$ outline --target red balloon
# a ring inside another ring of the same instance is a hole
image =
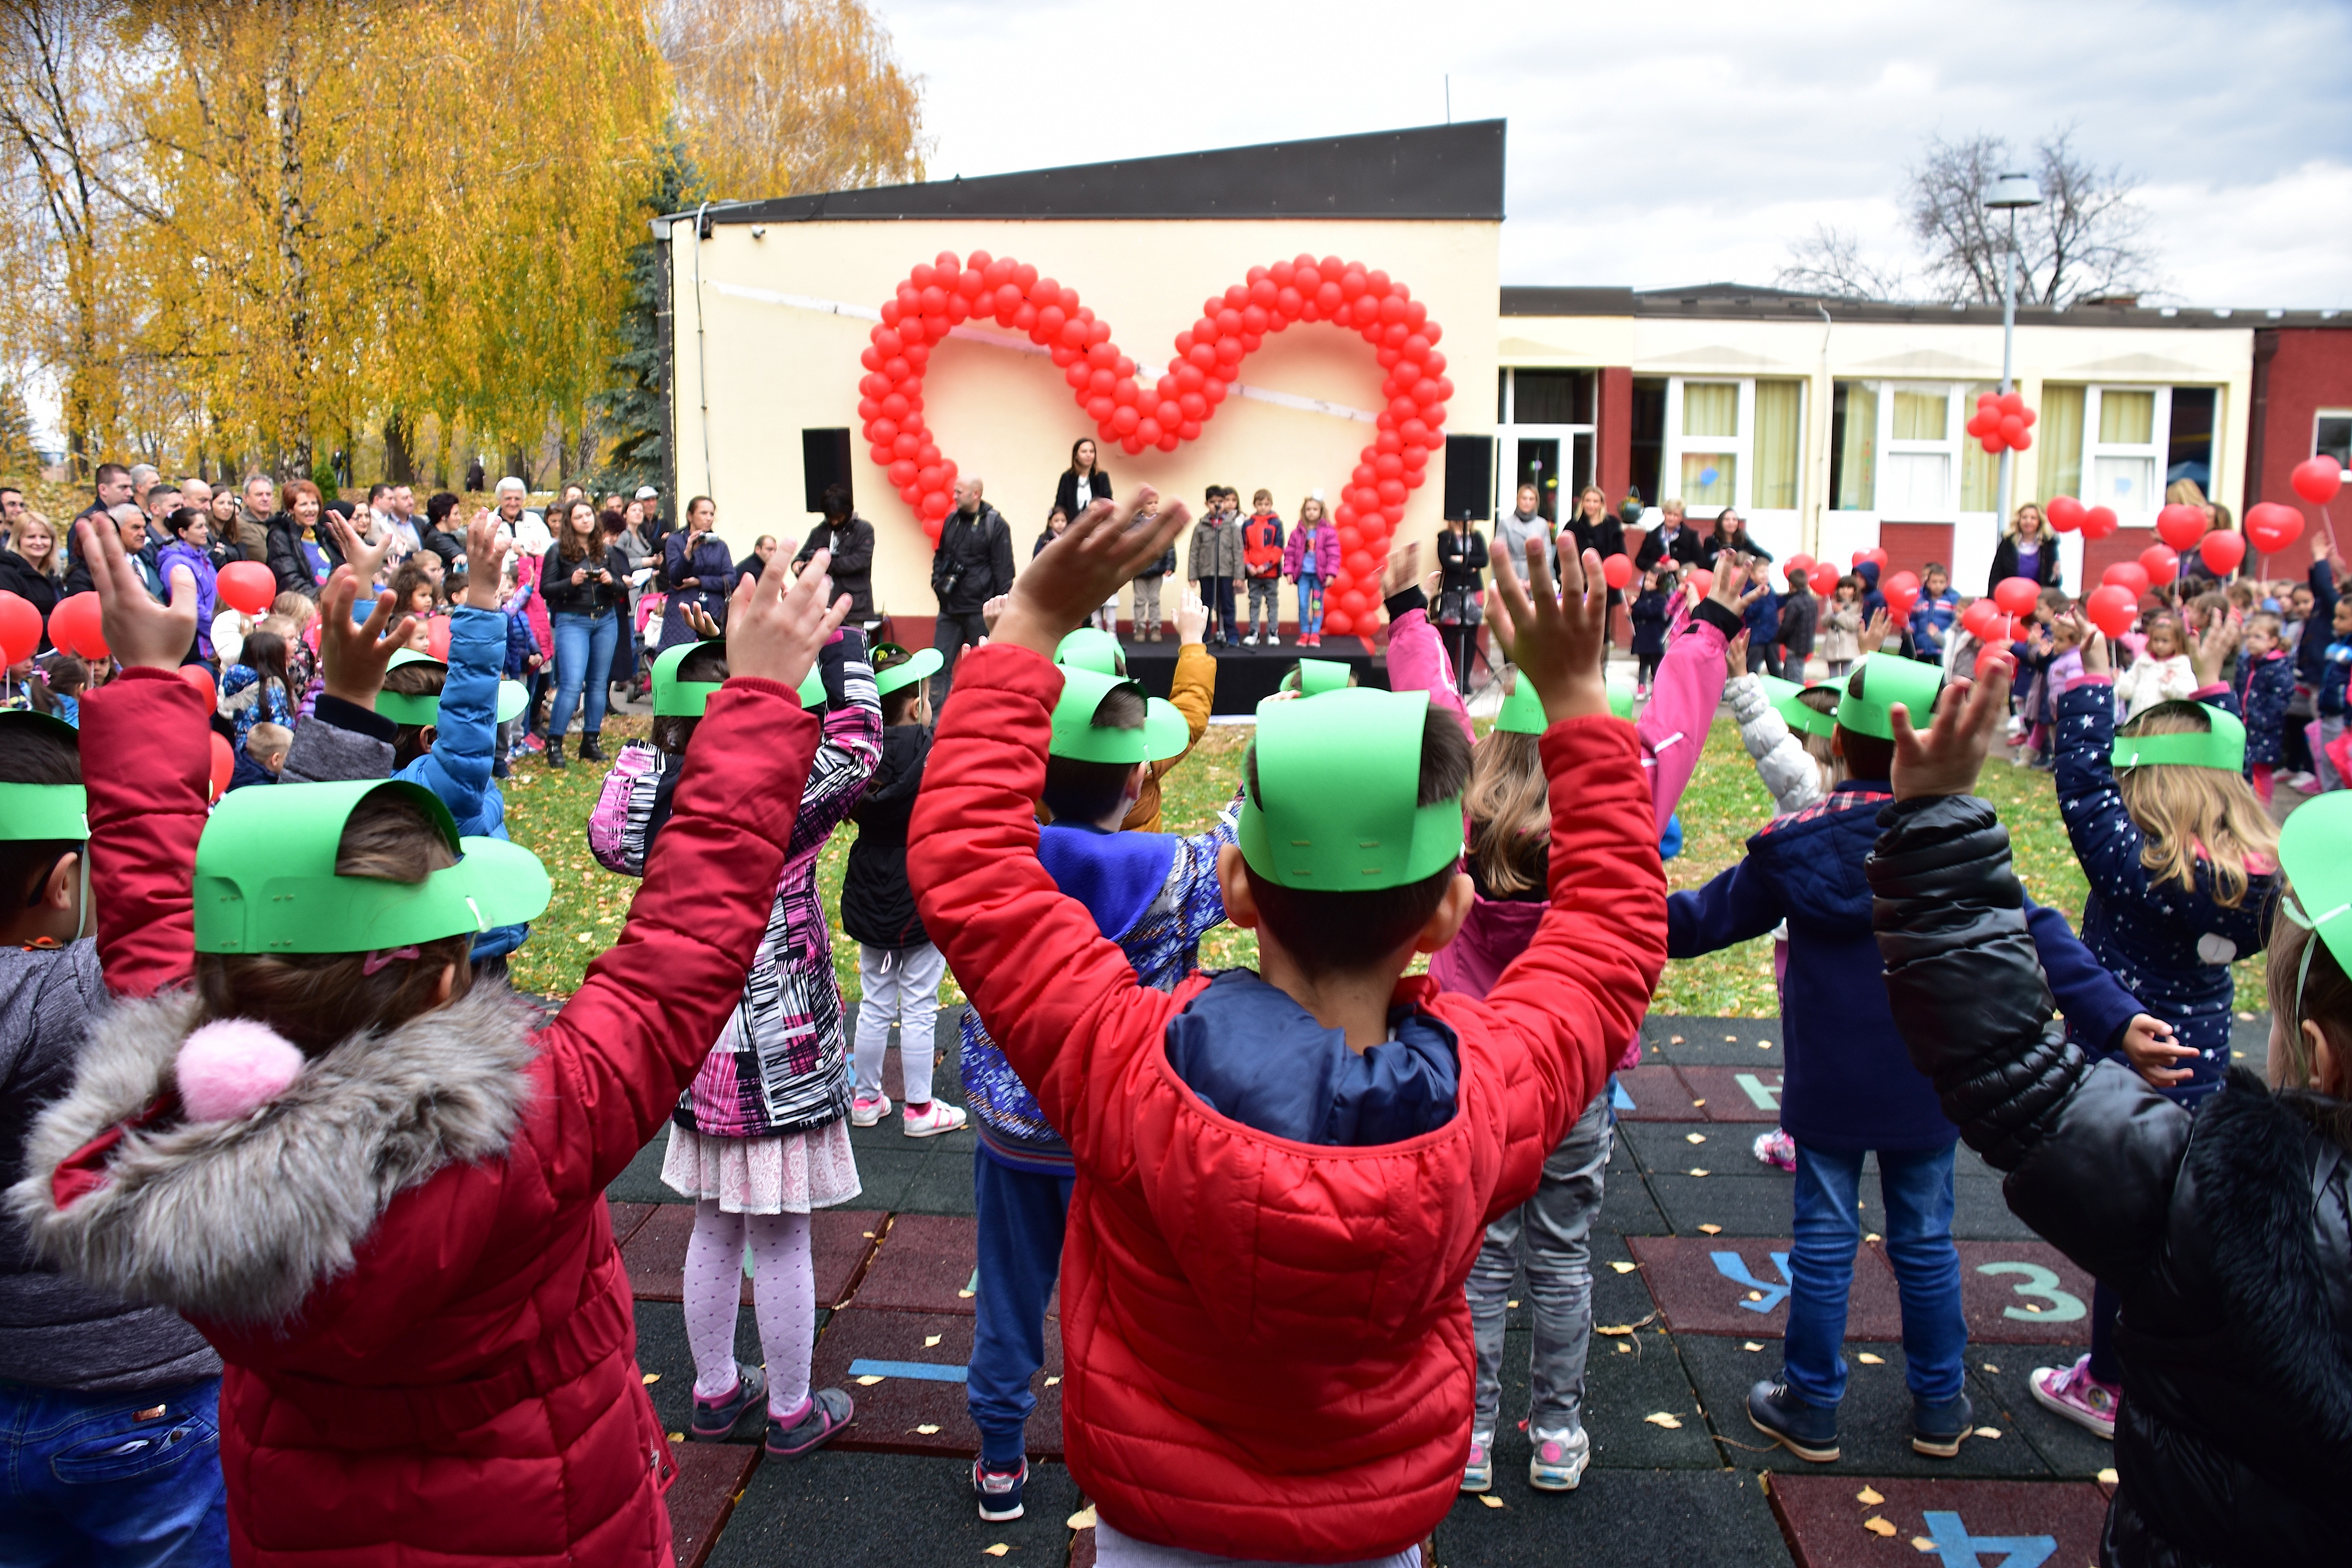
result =
[[[240,561],[223,566],[217,575],[216,591],[219,601],[248,616],[258,616],[268,612],[277,595],[277,584],[274,573],[263,563]]]
[[[2255,549],[2264,553],[2273,553],[2284,549],[2301,536],[2305,524],[2303,515],[2296,509],[2274,502],[2259,502],[2249,508],[2245,520],[2245,532]]]
[[[1809,574],[1815,564],[1814,557],[1800,552],[1788,557],[1785,566],[1785,571],[1791,574]]]
[[[2111,639],[2119,637],[2128,630],[2137,616],[2137,594],[2127,586],[2110,583],[2095,591],[2089,596],[2086,606],[2087,616],[2096,628]]]
[[[207,732],[210,744],[210,800],[218,801],[226,791],[235,771],[235,754],[228,739],[215,731]]]
[[[2022,615],[2031,613],[2040,600],[2040,585],[2035,580],[2020,576],[2014,576],[2004,580],[1995,586],[1992,596],[2000,611],[2010,615]]]
[[[1833,593],[1840,580],[1840,574],[1832,563],[1822,563],[1812,566],[1810,574],[1810,584],[1817,595],[1827,596]]]
[[[1882,547],[1874,546],[1864,552],[1864,558],[1877,564],[1883,572],[1887,565],[1889,561],[1888,552]]]
[[[2107,566],[2102,575],[2103,585],[2121,586],[2133,595],[2136,605],[2138,595],[2147,592],[2152,580],[2147,566],[2141,562],[2117,562]]]
[[[1714,583],[1714,573],[1706,568],[1694,568],[1688,574],[1688,581],[1696,586],[1702,596],[1711,593]]]
[[[1335,636],[1349,636],[1354,632],[1354,617],[1344,609],[1331,608],[1327,611],[1324,619],[1325,630]]]
[[[1605,557],[1601,563],[1603,577],[1610,587],[1621,590],[1628,586],[1634,575],[1634,563],[1630,556],[1619,553]]]
[[[1921,584],[1918,575],[1906,570],[1894,573],[1884,580],[1883,588],[1886,594],[1892,595],[1899,592],[1906,595],[1915,595]]]
[[[1984,640],[1990,640],[1990,632],[1993,623],[2003,618],[1997,605],[1990,598],[1980,597],[1970,602],[1959,617],[1961,626],[1971,635]]]
[[[29,601],[11,592],[0,591],[0,665],[12,666],[27,658],[37,649],[42,629],[40,612]]]
[[[2044,510],[2046,517],[2054,531],[2072,532],[2083,525],[2087,510],[2076,498],[2065,495],[2053,497]]]
[[[1995,428],[2002,445],[2015,447],[2026,438],[2026,426],[2021,415],[2011,414],[2003,416]]]
[[[2159,543],[2148,547],[2140,553],[2138,560],[2147,584],[2165,585],[2173,583],[2179,575],[2179,556],[2170,545]]]
[[[2297,494],[2315,504],[2325,505],[2333,500],[2341,486],[2344,472],[2333,457],[2317,455],[2295,466],[2291,474],[2291,483]]]
[[[2218,575],[2226,576],[2235,572],[2244,557],[2247,541],[2243,535],[2231,531],[2218,530],[2206,535],[2200,544],[2200,553],[2208,568]]]
[[[2119,519],[2112,509],[2103,506],[2095,506],[2088,509],[2082,524],[2082,532],[2086,541],[2097,541],[2113,535],[2119,526]]]
[[[1891,619],[1898,624],[1907,622],[1919,596],[1916,589],[1907,591],[1889,590],[1883,595]]]
[[[2159,540],[2178,552],[2193,548],[2207,531],[2209,521],[2202,508],[2176,503],[2164,506],[2158,514],[2156,528]]]
[[[2013,671],[2015,661],[2006,643],[1987,643],[1979,654],[1974,666],[1974,678],[1981,682],[1996,668],[2005,673]]]
[[[200,694],[207,710],[211,710],[216,704],[217,688],[210,670],[201,664],[184,664],[178,668],[177,674]]]
[[[101,609],[96,592],[87,591],[61,599],[51,611],[49,621],[49,639],[59,648],[84,658],[107,658],[110,651],[103,636]]]
[[[437,616],[429,619],[427,633],[427,650],[434,658],[445,661],[448,658],[451,635],[451,620],[446,616]]]
[[[2032,445],[2032,437],[2030,429],[2021,432],[2010,444],[2013,449],[2021,452],[2030,450]],[[2031,422],[2031,410],[2026,419]]]

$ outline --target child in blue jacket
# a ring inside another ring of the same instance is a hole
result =
[[[1950,585],[1948,573],[1940,563],[1929,562],[1922,574],[1921,590],[1908,619],[1915,658],[1922,661],[1941,663],[1946,638],[1956,617],[1958,596]]]

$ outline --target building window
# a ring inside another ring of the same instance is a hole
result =
[[[1718,509],[1738,504],[1739,471],[1746,444],[1739,407],[1746,384],[1738,382],[1711,383],[1682,381],[1669,394],[1679,394],[1677,491],[1688,507]]]
[[[2151,513],[2161,502],[2160,467],[2165,451],[2158,437],[2160,411],[2168,426],[2168,389],[2093,386],[2089,388],[2086,422],[2093,437],[2085,455],[2086,504],[2106,505],[2123,515]]]
[[[2313,455],[2333,456],[2340,467],[2352,467],[2352,410],[2323,409],[2315,415]]]
[[[1879,396],[1875,383],[1838,381],[1833,386],[1830,488],[1834,510],[1874,510],[1878,430]]]
[[[2059,495],[2081,497],[2084,425],[2087,388],[2078,384],[2043,384],[2038,423],[2033,432],[2041,459],[2039,473],[2043,501]]]
[[[2193,481],[2210,496],[2213,490],[2215,420],[2219,390],[2211,387],[2177,387],[2172,389],[2166,472],[2166,483],[2185,479]]]
[[[1664,446],[1667,381],[1664,378],[1637,378],[1633,382],[1630,456],[1630,482],[1647,505],[1654,508],[1665,499],[1662,484]]]
[[[1532,484],[1538,489],[1541,514],[1556,522],[1563,512],[1563,492],[1570,498],[1594,479],[1598,371],[1507,368],[1499,372],[1498,510],[1511,510],[1518,486]]]
[[[1760,380],[1756,383],[1755,402],[1754,475],[1750,503],[1757,510],[1795,510],[1798,507],[1800,462],[1802,431],[1803,383],[1794,380]]]

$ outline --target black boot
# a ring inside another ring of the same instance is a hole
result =
[[[590,731],[583,732],[577,754],[580,761],[600,763],[606,760],[599,745],[600,735],[598,731]]]
[[[548,765],[552,769],[561,771],[567,766],[563,752],[563,737],[551,736],[547,741],[544,753]]]

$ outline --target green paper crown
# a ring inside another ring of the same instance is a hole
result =
[[[234,792],[216,805],[197,847],[194,885],[194,951],[226,954],[358,952],[391,949],[527,921],[546,910],[552,891],[546,872],[530,851],[505,840],[460,837],[446,807],[427,788],[403,782],[361,781]],[[339,844],[351,812],[378,791],[396,792],[422,812],[462,858],[416,883],[336,874]]]
[[[2193,766],[2242,774],[2245,762],[2246,738],[2243,722],[2232,713],[2210,705],[2202,705],[2211,728],[2206,732],[2183,731],[2152,735],[2116,735],[2111,754],[2111,766],[2120,769],[2153,765]]]
[[[1343,661],[1314,658],[1302,658],[1297,661],[1295,681],[1286,682],[1302,697],[1310,697],[1347,689],[1352,684],[1353,675],[1350,667]]]
[[[1238,827],[1239,847],[1252,871],[1278,886],[1324,891],[1376,890],[1424,879],[1455,862],[1463,850],[1463,818],[1459,796],[1424,807],[1416,805],[1429,694],[1351,688],[1306,700],[1264,702],[1257,708],[1257,735],[1254,745],[1258,787],[1245,799]]]
[[[87,792],[80,784],[0,784],[0,841],[87,840],[90,836],[87,819]],[[0,710],[0,734],[11,727],[44,728],[78,748],[79,733],[73,726],[53,716],[23,710]]]
[[[440,696],[379,691],[375,706],[379,714],[400,725],[437,725]],[[521,713],[528,704],[528,689],[519,681],[501,680],[495,712],[496,722],[507,723]],[[403,649],[387,661],[386,671],[413,664],[432,664],[446,671],[446,663],[415,649]]]
[[[1514,670],[1514,686],[1502,703],[1495,726],[1498,731],[1540,735],[1550,726],[1541,700],[1523,671]],[[1629,721],[1633,718],[1634,687],[1633,681],[1612,675],[1606,681],[1609,707],[1613,716]]]
[[[1790,730],[1799,733],[1828,738],[1832,734],[1838,721],[1835,714],[1819,711],[1801,700],[1801,692],[1814,689],[1772,676],[1759,674],[1758,679],[1771,706],[1782,716]],[[1817,689],[1835,691],[1836,688],[1825,685]]]
[[[1895,738],[1889,710],[1895,703],[1905,704],[1912,723],[1923,732],[1931,721],[1933,707],[1944,679],[1938,667],[1883,653],[1874,653],[1864,659],[1859,668],[1863,695],[1854,695],[1851,688],[1842,696],[1835,718],[1835,724],[1853,732],[1887,740]]]
[[[2279,864],[2292,886],[2293,907],[2299,906],[2300,922],[2316,933],[2347,973],[2352,973],[2352,792],[2336,791],[2315,797],[2292,812],[2280,831]]]
[[[1088,626],[1071,631],[1057,646],[1054,660],[1056,664],[1083,668],[1115,677],[1123,677],[1125,673],[1123,652],[1116,637],[1095,627]]]
[[[1190,744],[1190,728],[1182,714],[1166,700],[1148,697],[1139,683],[1078,665],[1064,667],[1064,687],[1054,710],[1049,754],[1072,760],[1129,765],[1181,755]],[[1131,689],[1146,701],[1146,721],[1139,728],[1127,729],[1095,725],[1094,719],[1105,697],[1119,688]]]
[[[1635,698],[1635,683],[1632,679],[1622,675],[1609,675],[1606,679],[1608,700],[1612,713],[1618,718],[1631,721],[1633,717],[1633,705]]]
[[[900,661],[886,668],[877,668],[876,679],[878,696],[886,697],[917,681],[928,679],[943,668],[944,660],[937,647],[928,648],[910,654],[898,644],[877,644],[872,653],[877,668],[885,658],[897,658]]]

